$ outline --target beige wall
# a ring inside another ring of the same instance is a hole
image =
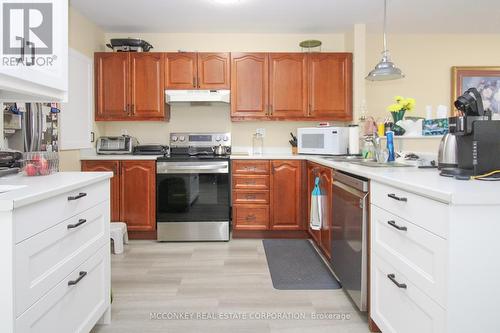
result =
[[[367,82],[366,90],[368,113],[379,119],[390,115],[386,110],[386,106],[391,104],[393,96],[398,95],[415,98],[417,102],[416,110],[412,114],[425,116],[425,105],[432,105],[435,112],[437,105],[442,104],[450,106],[451,78],[451,66],[500,66],[500,34],[480,35],[470,35],[456,34],[452,35],[434,34],[403,35],[389,34],[388,41],[393,60],[406,74],[406,79],[382,82]],[[367,34],[366,68],[369,72],[380,59],[380,53],[382,49],[382,42],[381,35]],[[439,140],[412,140],[405,142],[405,149],[421,151],[437,152]]]
[[[278,121],[256,122],[230,122],[229,105],[216,105],[211,107],[182,105],[172,105],[171,121],[167,123],[107,122],[103,128],[103,134],[108,135],[121,134],[123,128],[131,135],[137,136],[141,142],[151,142],[168,143],[168,134],[172,131],[231,131],[233,140],[233,146],[242,147],[249,147],[252,143],[252,135],[256,128],[263,128],[267,131],[264,140],[264,149],[286,149],[290,146],[288,142],[290,138],[289,132],[296,132],[297,127],[309,126],[317,124],[313,122],[282,122]],[[169,33],[141,34],[128,33],[118,34],[106,33],[106,41],[110,38],[127,36],[145,39],[154,46],[154,51],[225,51],[300,52],[299,42],[308,39],[318,39],[323,42],[322,51],[345,51],[345,45],[344,34],[326,34],[314,35],[292,34],[217,34]]]
[[[92,22],[70,7],[69,10],[69,47],[74,49],[92,58],[95,51],[103,50],[104,32]],[[65,150],[59,152],[60,160],[60,171],[73,171],[80,170],[79,154],[79,150]],[[100,125],[94,126],[94,130],[98,136],[99,135],[100,129]]]

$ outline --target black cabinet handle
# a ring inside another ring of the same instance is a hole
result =
[[[76,285],[78,283],[87,275],[87,272],[84,271],[80,271],[79,273],[79,277],[75,280],[68,281],[68,286]]]
[[[79,199],[83,197],[87,196],[87,193],[79,193],[78,195],[74,196],[70,196],[68,197],[68,201],[78,200]]]
[[[387,277],[399,288],[406,289],[407,287],[407,285],[403,283],[399,283],[395,278],[395,274],[388,274]]]
[[[388,194],[387,196],[393,199],[398,201],[407,202],[407,198],[405,197],[399,197],[394,194]]]
[[[85,219],[79,219],[78,223],[72,224],[67,225],[67,229],[72,229],[77,227],[87,222],[87,220]]]
[[[388,224],[397,229],[403,231],[407,231],[407,227],[405,226],[403,226],[397,225],[395,221],[394,220],[391,220],[387,221]]]

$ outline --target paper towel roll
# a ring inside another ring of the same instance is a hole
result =
[[[348,130],[349,136],[349,142],[348,153],[352,155],[359,154],[359,140],[360,142],[359,133],[359,126],[357,125],[349,125],[349,132]]]

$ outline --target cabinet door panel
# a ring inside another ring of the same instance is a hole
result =
[[[230,89],[230,58],[229,53],[198,53],[198,80],[197,85],[199,89]]]
[[[164,62],[162,53],[131,53],[130,58],[131,115],[135,118],[157,118],[161,119],[165,117],[164,80]]]
[[[268,230],[269,226],[269,206],[265,205],[235,204],[233,207],[233,212],[234,230]]]
[[[270,80],[269,87],[271,114],[272,117],[285,118],[294,118],[307,116],[308,99],[308,86],[307,61],[306,54],[300,53],[277,53],[270,55]]]
[[[197,65],[197,53],[167,53],[165,56],[165,85],[166,89],[196,89]]]
[[[301,192],[301,168],[302,162],[297,160],[278,160],[272,161],[271,194],[272,192],[271,203],[271,230],[299,230],[303,228],[302,217]]]
[[[106,53],[95,53],[94,61],[95,63],[95,111],[96,113],[95,118],[97,121],[102,120],[110,120],[127,119],[129,115],[129,53],[114,53],[108,52]]]
[[[231,117],[234,119],[255,119],[267,117],[268,103],[268,55],[265,53],[231,53]]]
[[[309,113],[310,116],[317,119],[352,120],[352,55],[347,53],[318,53],[309,55],[310,108]]]
[[[113,176],[110,181],[111,187],[110,198],[111,196],[111,221],[120,221],[120,184],[119,173],[120,169],[119,161],[113,160],[106,161],[100,160],[93,161],[81,161],[81,171],[92,171],[96,172],[103,171],[113,172]]]
[[[129,231],[153,231],[156,229],[155,210],[155,198],[156,178],[155,161],[140,161],[126,160],[121,162],[120,190],[121,194],[120,208],[121,218],[127,225]]]

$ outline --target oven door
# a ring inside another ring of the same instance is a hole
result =
[[[229,163],[225,161],[208,161],[204,162],[157,162],[157,199],[156,203],[157,217],[158,240],[174,240],[178,241],[189,240],[228,240],[229,233],[230,200],[229,169]]]

